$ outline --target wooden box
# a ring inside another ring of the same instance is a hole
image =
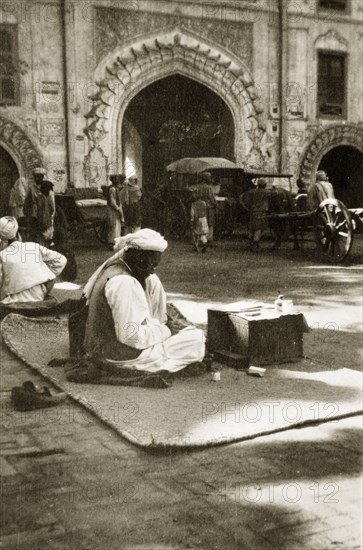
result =
[[[267,364],[277,364],[300,360],[303,356],[303,335],[305,324],[304,316],[300,314],[281,315],[277,314],[272,318],[262,316],[250,317],[241,313],[231,313],[215,310],[208,310],[208,334],[207,341],[208,351],[215,353],[219,360],[237,368],[239,355],[241,368],[245,368],[247,357],[250,363],[257,366]]]

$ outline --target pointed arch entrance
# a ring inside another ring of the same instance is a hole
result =
[[[124,169],[128,177],[136,171],[139,181],[146,187],[151,189],[165,178],[165,166],[182,157],[224,157],[234,161],[234,123],[232,114],[223,100],[208,88],[189,78],[179,75],[173,75],[159,80],[143,89],[129,104],[125,112],[122,129]]]
[[[348,123],[331,125],[317,133],[308,145],[303,154],[301,162],[300,175],[309,186],[315,180],[316,172],[320,167],[326,171],[334,186],[338,198],[347,203],[347,207],[359,207],[363,205],[363,188],[362,184],[363,174],[363,127],[359,124]]]
[[[8,202],[11,187],[19,176],[29,177],[34,167],[43,165],[42,156],[25,132],[16,124],[12,121],[0,115],[0,212],[2,216],[8,214]]]
[[[121,171],[124,165],[123,150],[120,145],[123,141],[123,122],[126,109],[133,99],[146,87],[164,78],[178,74],[205,86],[220,97],[226,104],[231,112],[234,124],[234,157],[241,166],[245,161],[252,147],[256,129],[265,132],[261,116],[263,111],[249,71],[240,60],[219,46],[184,29],[176,28],[154,36],[146,36],[131,45],[116,49],[103,59],[95,71],[95,79],[98,84],[98,90],[91,98],[93,105],[91,110],[86,117],[88,122],[85,132],[89,140],[89,151],[102,149],[111,170]]]
[[[346,145],[342,145],[333,148],[326,153],[320,161],[318,169],[322,169],[328,174],[329,180],[333,185],[336,197],[344,203],[349,208],[363,207],[363,152],[354,147]]]

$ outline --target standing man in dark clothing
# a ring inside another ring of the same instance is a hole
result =
[[[263,177],[257,180],[257,186],[253,189],[247,191],[241,195],[240,200],[241,205],[249,212],[249,234],[250,250],[254,252],[259,250],[259,243],[263,232],[268,226],[266,217],[269,209],[269,191],[266,190],[267,182]]]
[[[269,212],[272,214],[282,214],[294,211],[295,208],[291,193],[285,189],[277,187],[274,187],[270,193],[269,200]],[[289,219],[274,218],[270,222],[270,227],[274,234],[275,240],[272,249],[280,249],[282,241],[288,240],[289,236],[293,229]]]

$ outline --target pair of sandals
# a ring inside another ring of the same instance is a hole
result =
[[[57,405],[65,400],[67,396],[65,393],[59,393],[52,395],[49,389],[45,386],[41,388],[37,387],[32,381],[25,381],[22,386],[17,386],[11,389],[11,401],[15,409],[19,411],[27,411],[44,408],[52,407]]]

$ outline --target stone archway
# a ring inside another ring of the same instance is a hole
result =
[[[99,91],[91,97],[93,104],[91,111],[86,115],[88,122],[85,132],[90,142],[90,149],[101,146],[112,169],[122,170],[123,166],[122,149],[119,145],[122,141],[122,122],[125,111],[129,103],[142,89],[156,81],[170,75],[177,74],[190,78],[208,87],[223,99],[231,111],[235,127],[235,157],[238,164],[243,165],[251,148],[256,145],[256,131],[263,133],[264,129],[261,116],[263,111],[248,70],[238,59],[218,46],[208,43],[198,36],[180,29],[174,29],[161,35],[144,38],[130,46],[117,49],[109,54],[98,66],[95,73]]]
[[[314,181],[316,172],[323,157],[333,148],[344,145],[351,146],[363,153],[363,126],[356,124],[337,124],[328,127],[316,134],[305,150],[302,156],[302,160],[300,166],[300,176],[308,185]]]
[[[0,146],[7,150],[16,164],[20,175],[29,178],[34,168],[43,164],[42,157],[32,142],[23,130],[18,125],[11,121],[0,116]]]

